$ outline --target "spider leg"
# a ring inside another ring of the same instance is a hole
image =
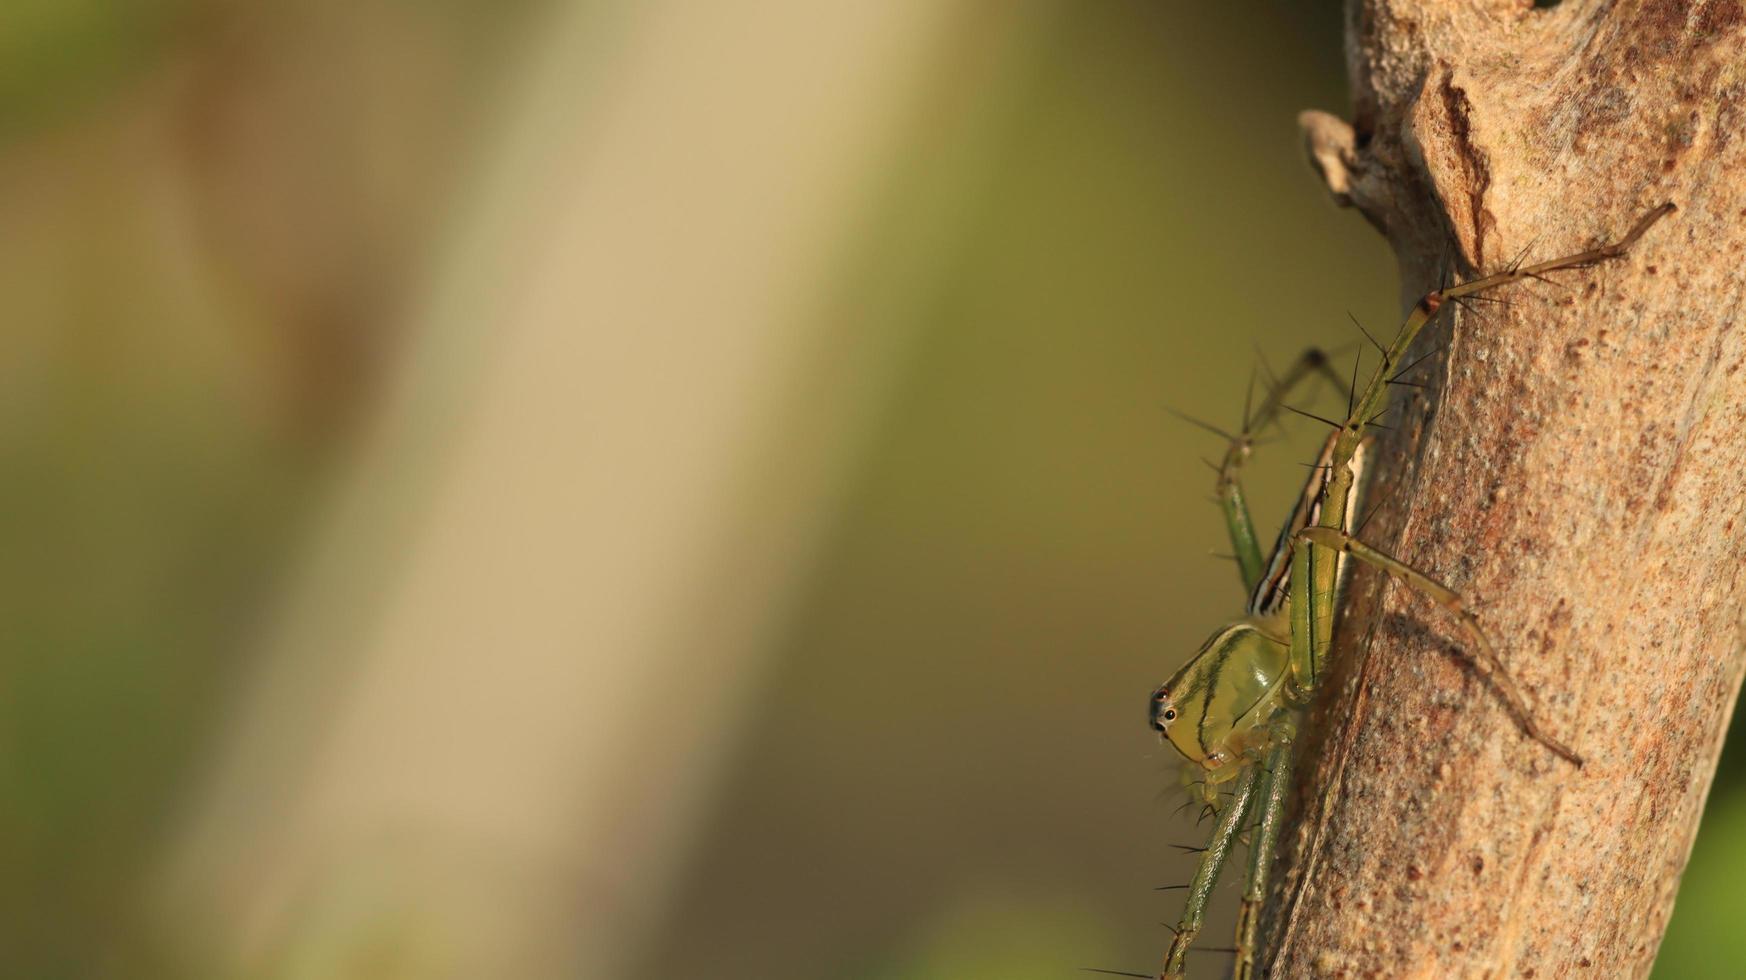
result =
[[[1560,757],[1579,767],[1583,766],[1583,759],[1573,750],[1541,729],[1529,710],[1519,688],[1502,663],[1492,642],[1458,593],[1407,564],[1339,530],[1317,527],[1300,531],[1300,538],[1347,555],[1381,570],[1419,592],[1455,616],[1470,641],[1467,656],[1474,669],[1489,683],[1523,733]]]
[[[1272,868],[1275,861],[1286,796],[1290,789],[1294,735],[1281,732],[1268,756],[1266,773],[1262,776],[1257,801],[1261,811],[1260,820],[1251,843],[1248,875],[1238,917],[1234,980],[1249,980],[1254,976],[1259,922]]]
[[[1255,437],[1269,426],[1277,423],[1288,406],[1284,402],[1304,381],[1318,377],[1343,390],[1347,384],[1331,366],[1326,354],[1314,347],[1304,351],[1283,374],[1276,378],[1268,370],[1265,394],[1258,405],[1246,401],[1242,433],[1230,437],[1222,462],[1216,468],[1215,497],[1221,509],[1246,590],[1252,592],[1267,566],[1260,539],[1257,535],[1239,475],[1253,448]]]
[[[1175,929],[1175,936],[1168,950],[1162,975],[1165,980],[1175,980],[1184,976],[1186,956],[1203,923],[1205,910],[1224,865],[1237,841],[1254,798],[1260,775],[1260,767],[1250,763],[1236,780],[1232,799],[1222,811],[1190,886],[1183,913]]]

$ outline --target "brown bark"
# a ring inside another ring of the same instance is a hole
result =
[[[1355,122],[1306,113],[1312,158],[1339,199],[1359,209],[1397,248],[1407,297],[1425,291],[1446,259],[1461,277],[1497,269],[1524,251],[1539,260],[1620,235],[1642,212],[1667,199],[1680,207],[1618,262],[1503,293],[1510,305],[1481,304],[1425,331],[1425,349],[1448,345],[1391,419],[1375,492],[1389,503],[1364,536],[1465,593],[1544,726],[1587,758],[1580,771],[1521,735],[1495,696],[1461,660],[1455,623],[1420,597],[1364,574],[1358,582],[1295,796],[1299,816],[1269,908],[1271,977],[1607,977],[1647,975],[1672,908],[1744,669],[1746,561],[1746,336],[1737,328],[1746,281],[1746,14],[1737,0],[1566,2],[1546,11],[1498,0],[1352,0],[1346,17]]]

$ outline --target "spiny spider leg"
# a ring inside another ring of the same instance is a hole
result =
[[[1420,330],[1435,317],[1445,302],[1475,295],[1526,279],[1537,279],[1553,271],[1586,267],[1621,256],[1656,222],[1677,209],[1670,201],[1648,211],[1619,241],[1526,267],[1514,265],[1505,271],[1426,294],[1405,322],[1380,361],[1362,395],[1356,399],[1336,442],[1331,475],[1318,525],[1332,533],[1344,536],[1348,496],[1355,478],[1348,464],[1360,450],[1368,423],[1383,408],[1388,396],[1387,379],[1401,362]],[[1311,667],[1322,651],[1331,650],[1334,595],[1337,591],[1338,562],[1316,562],[1315,547],[1310,548],[1313,577],[1308,595],[1312,605]],[[1575,761],[1575,754],[1554,740],[1539,736],[1531,720],[1522,715],[1517,720],[1548,747],[1563,749],[1557,754]],[[1521,702],[1511,689],[1498,688],[1513,697],[1512,708]],[[1480,653],[1496,662],[1487,642]],[[1315,541],[1313,537],[1299,534],[1300,540]]]
[[[1278,420],[1286,398],[1304,379],[1318,376],[1343,389],[1344,383],[1321,350],[1312,347],[1302,353],[1282,375],[1272,381],[1264,398],[1251,415],[1246,404],[1243,433],[1228,440],[1227,450],[1218,469],[1215,495],[1224,517],[1246,590],[1254,590],[1264,571],[1264,556],[1253,523],[1246,498],[1238,476],[1253,447],[1255,435]]]
[[[1183,913],[1175,929],[1176,933],[1167,954],[1163,976],[1172,980],[1184,976],[1186,956],[1203,923],[1205,910],[1223,867],[1236,842],[1252,803],[1260,774],[1257,767],[1249,765],[1237,779],[1233,797],[1222,811],[1189,889]]]
[[[1380,569],[1423,594],[1456,616],[1472,645],[1467,658],[1478,673],[1490,683],[1523,733],[1579,768],[1584,764],[1581,756],[1560,741],[1541,730],[1528,708],[1519,688],[1500,660],[1494,646],[1476,618],[1468,611],[1458,593],[1405,563],[1338,530],[1318,527],[1304,529],[1299,536],[1318,545],[1346,554]]]
[[[1346,420],[1335,456],[1334,479],[1329,488],[1329,505],[1323,509],[1321,526],[1338,529],[1344,526],[1345,516],[1340,500],[1353,480],[1345,465],[1356,452],[1368,420],[1375,418],[1387,397],[1387,380],[1401,363],[1420,330],[1434,318],[1445,303],[1482,293],[1525,279],[1542,279],[1546,273],[1589,266],[1621,256],[1655,223],[1677,208],[1669,201],[1648,212],[1619,241],[1526,267],[1511,267],[1502,272],[1425,294],[1400,329],[1393,343],[1385,351],[1362,395],[1356,398]],[[1315,583],[1331,593],[1332,581]],[[1317,635],[1318,644],[1323,646],[1330,637]]]
[[[1256,804],[1261,809],[1261,816],[1250,845],[1248,876],[1238,916],[1234,980],[1249,980],[1254,974],[1259,920],[1276,854],[1280,828],[1284,814],[1285,799],[1291,784],[1295,735],[1281,732],[1268,756],[1266,770],[1262,776]]]

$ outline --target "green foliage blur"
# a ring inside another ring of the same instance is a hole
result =
[[[1141,0],[985,2],[952,40],[966,74],[939,73],[827,316],[844,352],[877,331],[921,327],[845,508],[835,519],[760,698],[757,725],[720,776],[721,798],[644,977],[1063,978],[1086,966],[1146,971],[1161,954],[1179,899],[1153,887],[1186,879],[1188,864],[1168,846],[1205,837],[1176,806],[1174,761],[1142,725],[1140,699],[1242,600],[1198,458],[1220,447],[1165,409],[1234,425],[1259,352],[1277,367],[1311,343],[1339,349],[1355,338],[1345,314],[1386,326],[1398,309],[1390,253],[1358,216],[1333,208],[1303,161],[1292,117],[1302,107],[1345,108],[1338,14],[1331,4],[1178,4]],[[98,5],[12,0],[0,15],[0,517],[0,620],[7,624],[0,722],[0,975],[39,977],[176,976],[141,896],[252,652],[243,640],[269,612],[334,459],[381,384],[400,342],[385,325],[453,191],[452,159],[481,131],[476,98],[501,78],[535,2],[259,4],[210,0]],[[1746,934],[1729,928],[1746,896],[1746,749],[1730,748],[1656,973],[1668,978],[1737,976]],[[1258,521],[1278,519],[1301,478],[1309,430],[1265,451],[1250,477]],[[947,269],[919,275],[906,259],[923,244],[948,256]]]

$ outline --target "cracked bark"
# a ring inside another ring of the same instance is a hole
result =
[[[1746,662],[1746,334],[1737,329],[1746,281],[1746,17],[1738,1],[1567,2],[1543,11],[1523,2],[1352,0],[1346,14],[1354,121],[1304,113],[1310,156],[1339,202],[1358,208],[1395,246],[1408,303],[1432,285],[1442,265],[1462,276],[1494,270],[1521,253],[1548,258],[1615,237],[1662,200],[1680,206],[1621,261],[1506,293],[1425,331],[1424,349],[1449,346],[1393,410],[1372,493],[1388,501],[1365,536],[1465,593],[1543,724],[1589,760],[1579,771],[1526,739],[1460,657],[1455,625],[1421,598],[1360,572],[1295,794],[1296,822],[1268,908],[1271,977],[1476,977],[1641,976],[1648,973],[1674,902]]]

